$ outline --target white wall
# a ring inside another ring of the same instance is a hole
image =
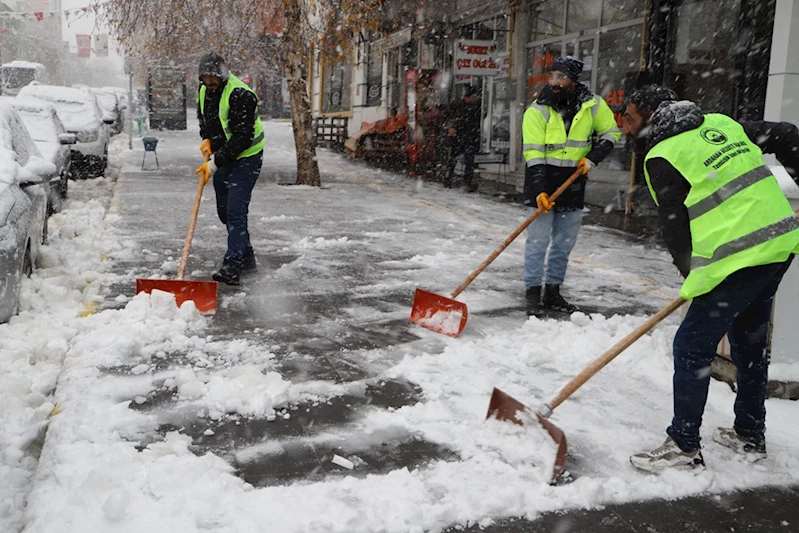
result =
[[[774,121],[788,121],[799,125],[799,0],[777,0],[764,119]],[[799,260],[795,259],[778,290],[775,303],[772,342],[772,362],[776,365],[771,372],[771,380],[799,381],[799,376],[780,375],[779,363],[799,362],[799,330],[796,326],[796,318],[799,314]],[[799,208],[799,198],[791,198],[794,209]],[[785,191],[790,196],[799,196],[794,187],[793,192]]]
[[[93,86],[112,86],[127,87],[128,81],[124,73],[124,62],[121,48],[108,29],[95,16],[92,10],[88,9],[85,13],[81,11],[78,15],[62,16],[62,37],[68,47],[68,72],[65,72],[65,84],[83,84]],[[77,58],[77,41],[75,36],[79,34],[85,34],[94,36],[98,34],[109,34],[109,40],[108,57],[96,57],[94,50],[89,58]],[[84,0],[63,0],[61,8],[65,10],[80,10],[90,4]]]

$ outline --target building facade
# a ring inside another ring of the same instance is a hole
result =
[[[355,54],[350,64],[314,65],[312,97],[315,116],[349,116],[349,134],[357,132],[363,125],[407,111],[408,70],[431,76],[430,91],[418,95],[429,106],[457,101],[465,84],[477,87],[481,96],[482,116],[480,152],[505,154],[510,170],[523,171],[521,131],[522,114],[546,82],[548,69],[556,56],[572,55],[581,59],[585,66],[581,81],[606,100],[619,119],[626,94],[645,83],[663,83],[675,89],[681,97],[698,102],[705,112],[721,112],[738,119],[761,119],[777,98],[786,99],[785,92],[770,88],[769,68],[776,31],[790,36],[790,29],[779,29],[788,22],[779,20],[775,30],[776,4],[793,4],[792,0],[444,0],[422,12],[394,11],[385,32],[359,35]],[[489,74],[460,75],[458,51],[464,42],[491,43],[496,69]],[[605,172],[629,173],[632,153],[621,143],[600,167]],[[796,38],[790,38],[786,45],[797,48]],[[517,174],[515,186],[521,187],[521,177]]]

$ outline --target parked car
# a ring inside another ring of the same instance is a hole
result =
[[[31,84],[20,89],[19,98],[37,98],[51,103],[55,108],[67,131],[76,135],[78,141],[72,148],[72,169],[82,177],[97,177],[104,174],[108,160],[109,125],[113,124],[113,117],[104,117],[96,97],[89,89],[84,89],[36,84]]]
[[[40,249],[47,237],[47,181],[55,170],[53,165],[44,161],[16,110],[8,104],[0,102],[0,322],[5,322],[18,310],[21,278],[31,274]]]
[[[104,89],[93,88],[89,90],[98,97],[97,98],[105,117],[110,117],[114,119],[111,125],[111,132],[116,135],[122,131],[123,115],[121,111],[117,93],[111,89]]]
[[[103,87],[104,90],[112,91],[116,94],[119,105],[120,119],[120,132],[124,131],[126,126],[126,122],[128,119],[128,115],[130,106],[128,89],[124,89],[119,87]]]
[[[49,185],[50,192],[48,202],[48,209],[49,213],[60,211],[62,202],[67,196],[69,179],[71,174],[71,154],[70,145],[76,144],[76,134],[67,133],[53,105],[44,101],[31,98],[1,99],[16,109],[44,160],[51,163],[55,166],[55,174],[50,178]]]

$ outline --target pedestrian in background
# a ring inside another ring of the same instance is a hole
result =
[[[444,179],[444,187],[451,187],[455,168],[458,158],[462,153],[464,160],[463,182],[469,192],[476,192],[478,187],[474,180],[475,155],[479,150],[481,114],[480,98],[476,88],[467,84],[463,89],[462,101],[451,104],[448,109],[448,116],[445,126],[445,132],[449,146],[446,173]]]
[[[528,315],[542,315],[546,309],[568,312],[576,311],[577,307],[567,302],[559,290],[564,280],[569,256],[575,244],[581,223],[584,204],[586,175],[610,153],[621,135],[612,112],[606,102],[578,81],[584,65],[578,58],[567,56],[555,59],[550,69],[549,81],[537,99],[525,112],[522,123],[523,151],[526,164],[524,191],[524,204],[530,206],[530,213],[538,207],[545,211],[528,228],[525,251],[524,278]],[[578,169],[583,173],[553,204],[548,197]]]
[[[198,104],[202,155],[210,159],[196,171],[206,182],[213,176],[218,216],[228,231],[227,249],[221,267],[213,275],[213,280],[239,286],[241,273],[256,270],[256,261],[248,230],[248,214],[252,191],[260,173],[265,143],[263,128],[257,109],[258,98],[254,91],[229,71],[223,58],[218,53],[210,52],[201,58],[199,66],[200,86]]]
[[[735,419],[733,427],[715,429],[713,440],[753,460],[766,458],[765,427],[769,356],[769,324],[774,295],[799,246],[799,221],[761,153],[774,153],[795,181],[799,172],[799,130],[791,123],[738,122],[722,114],[703,114],[695,103],[677,100],[676,93],[664,87],[648,86],[631,94],[623,115],[623,133],[645,154],[644,167],[646,182],[657,207],[664,238],[678,270],[685,278],[679,296],[692,302],[674,338],[673,418],[664,443],[652,451],[631,456],[631,462],[637,468],[651,472],[705,466],[700,447],[700,430],[711,377],[711,365],[721,338],[727,333],[733,362],[737,369],[737,393],[734,405]]]

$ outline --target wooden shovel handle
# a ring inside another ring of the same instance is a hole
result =
[[[540,207],[522,222],[522,224],[514,230],[496,250],[490,254],[488,258],[484,261],[454,290],[450,296],[454,299],[469,286],[474,279],[481,273],[523,232],[543,211]],[[554,201],[578,178],[582,175],[578,169],[549,197],[550,201]]]
[[[551,411],[556,408],[592,377],[609,363],[617,356],[660,322],[684,304],[686,300],[679,298],[670,303],[596,359],[586,368],[561,389],[555,398],[545,406]]]
[[[191,246],[201,203],[203,190],[206,182],[200,174],[198,177],[198,186],[194,202],[193,209],[187,232],[177,274],[177,279],[181,280],[184,278]],[[205,161],[207,162],[210,158],[206,156]]]

